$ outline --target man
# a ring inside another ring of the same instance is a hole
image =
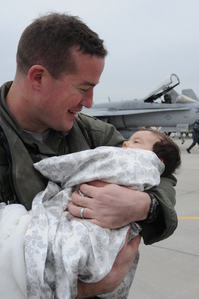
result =
[[[91,108],[93,99],[93,89],[98,83],[103,70],[105,57],[107,53],[100,38],[76,17],[59,14],[50,14],[36,20],[25,29],[19,42],[17,53],[17,68],[14,81],[4,84],[1,89],[0,124],[1,129],[0,154],[0,200],[9,203],[21,203],[29,210],[34,196],[46,186],[47,181],[34,170],[32,164],[46,157],[71,153],[103,145],[121,146],[124,138],[110,125],[80,113],[83,107]],[[176,182],[174,177],[163,178],[158,187],[151,190],[148,194],[112,184],[102,186],[98,183],[91,185],[83,184],[80,189],[84,196],[80,196],[77,192],[73,192],[72,201],[69,207],[70,213],[77,217],[83,217],[103,227],[112,228],[121,227],[134,221],[140,221],[143,229],[142,235],[146,244],[150,244],[163,239],[172,234],[177,225],[177,217],[174,209],[175,201],[175,192],[173,187]],[[117,258],[111,272],[101,281],[91,285],[79,283],[78,298],[86,298],[110,291],[118,286],[128,271],[136,255],[139,242],[139,238],[132,242],[127,241]]]
[[[199,145],[199,120],[196,120],[193,125],[192,140],[193,138],[192,144],[186,149],[189,154],[191,153],[191,149],[198,143]]]

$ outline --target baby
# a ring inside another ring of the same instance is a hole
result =
[[[154,152],[164,164],[165,168],[163,174],[162,172],[162,176],[167,176],[173,174],[178,167],[179,167],[181,163],[180,150],[176,143],[170,138],[165,134],[153,129],[148,128],[148,129],[143,128],[136,132],[130,137],[128,141],[123,142],[123,147],[129,147],[129,148],[150,150]]]
[[[93,150],[88,150],[67,155],[45,159],[35,164],[35,168],[50,180],[46,189],[34,198],[28,226],[25,235],[25,254],[27,289],[28,299],[39,298],[50,298],[54,296],[59,299],[65,298],[71,299],[77,297],[77,280],[79,279],[85,282],[98,282],[110,272],[117,254],[123,246],[129,229],[133,238],[140,233],[141,227],[135,223],[116,230],[104,229],[86,220],[74,218],[68,213],[67,208],[72,193],[76,187],[83,183],[99,180],[109,183],[114,183],[141,190],[146,190],[160,183],[160,175],[171,175],[180,164],[180,154],[177,145],[165,135],[150,129],[143,129],[133,134],[129,140],[124,142],[123,148],[109,147],[100,147]],[[111,293],[101,295],[102,298],[127,298],[137,265],[138,256],[121,285]]]

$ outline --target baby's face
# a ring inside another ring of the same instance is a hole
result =
[[[161,140],[159,136],[158,136],[152,132],[148,131],[138,131],[133,134],[127,142],[126,140],[123,144],[123,147],[137,148],[141,149],[150,150],[152,151],[153,147],[153,145]]]

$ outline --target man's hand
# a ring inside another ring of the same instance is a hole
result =
[[[119,253],[113,265],[111,272],[104,278],[100,281],[96,283],[84,283],[79,281],[78,284],[78,294],[77,299],[92,297],[113,291],[123,280],[125,276],[128,272],[137,254],[140,241],[140,236],[138,236],[134,239],[132,241],[128,242],[128,235],[127,233],[126,241],[124,246]]]
[[[72,215],[76,217],[80,217],[80,212],[81,208],[84,208],[83,214],[84,218],[102,227],[111,229],[118,228],[122,227],[132,222],[146,219],[149,209],[151,200],[148,194],[144,192],[139,191],[130,189],[126,187],[113,184],[104,183],[103,182],[96,181],[88,184],[83,184],[80,186],[80,190],[83,195],[82,197],[77,191],[72,194],[72,201],[68,206],[68,210]]]

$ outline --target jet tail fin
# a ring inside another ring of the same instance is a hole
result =
[[[182,94],[194,100],[199,101],[199,99],[197,95],[196,94],[193,89],[183,89],[182,92]]]

